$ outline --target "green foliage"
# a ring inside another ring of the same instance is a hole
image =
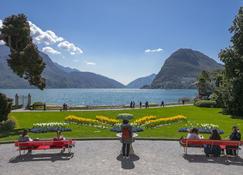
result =
[[[232,44],[230,47],[225,49],[220,52],[219,56],[221,60],[221,61],[225,63],[225,78],[222,86],[221,86],[223,93],[222,100],[224,105],[225,111],[231,114],[239,116],[243,114],[243,7],[241,7],[238,13],[238,14],[235,18],[232,26],[229,30],[232,34],[231,42]]]
[[[197,85],[199,96],[200,99],[204,99],[205,97],[207,100],[212,93],[213,91],[213,86],[211,82],[212,82],[210,77],[210,73],[206,71],[202,71],[200,75],[198,76],[198,80]]]
[[[24,14],[14,15],[8,17],[4,19],[2,29],[0,29],[1,35],[1,40],[2,38],[10,49],[10,59],[8,59],[8,64],[13,71],[19,76],[27,79],[30,84],[36,86],[42,90],[45,86],[45,79],[41,77],[41,75],[45,67],[45,64],[39,54],[38,50],[36,46],[32,41],[30,34],[30,27],[27,18]]]
[[[12,103],[11,99],[7,98],[7,96],[1,93],[0,94],[0,122],[6,120],[7,120],[8,116],[9,112],[10,114]]]
[[[216,107],[216,101],[212,100],[196,100],[194,103],[195,106],[202,107]]]
[[[0,130],[3,131],[10,131],[14,129],[16,125],[15,121],[8,119],[8,120],[0,122]]]

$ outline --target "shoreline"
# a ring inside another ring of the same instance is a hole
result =
[[[134,107],[136,108],[131,108],[128,106],[104,106],[84,106],[80,108],[76,108],[74,107],[67,110],[62,110],[62,106],[61,105],[57,105],[53,106],[56,108],[51,108],[45,110],[41,109],[32,109],[34,110],[19,108],[21,109],[15,109],[10,112],[57,112],[74,111],[106,111],[123,110],[133,110],[157,108],[165,108],[169,107],[184,106],[191,106],[194,104],[192,103],[181,104],[177,103],[172,103],[170,104],[165,104],[165,106],[163,107],[157,104],[149,107],[150,108],[145,108],[144,105],[141,109],[139,106]],[[47,107],[48,108],[48,104]]]

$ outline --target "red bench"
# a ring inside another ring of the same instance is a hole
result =
[[[19,148],[16,149],[18,150],[20,155],[21,155],[21,151],[30,150],[41,150],[56,149],[60,149],[67,148],[69,153],[70,153],[72,148],[75,144],[76,143],[72,140],[62,140],[58,141],[50,140],[39,140],[37,141],[20,142],[18,141],[15,142],[15,146]]]
[[[187,154],[187,149],[188,147],[192,147],[196,148],[197,147],[201,148],[205,145],[218,145],[222,148],[220,149],[226,149],[226,146],[229,146],[238,147],[242,145],[243,145],[243,141],[239,141],[225,140],[216,140],[202,139],[198,140],[186,139],[181,139],[179,142],[180,144],[184,149],[185,154]],[[237,151],[240,149],[236,148],[231,148],[237,150]]]

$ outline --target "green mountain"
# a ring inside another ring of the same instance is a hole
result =
[[[194,84],[199,73],[204,70],[209,71],[217,70],[223,68],[223,65],[220,64],[216,62],[216,61],[202,53],[201,52],[190,49],[180,49],[175,52],[168,58],[166,60],[160,71],[157,75],[153,81],[150,88],[176,89],[182,89],[195,88]]]
[[[141,88],[145,86],[150,86],[156,75],[157,74],[151,74],[151,75],[144,77],[143,77],[136,79],[128,84],[126,87],[129,88]]]
[[[51,60],[48,55],[47,55],[40,51],[40,54],[46,64],[46,67],[43,73],[43,75],[46,79],[47,88],[123,88],[124,85],[112,79],[108,78],[104,76],[89,72],[83,72],[73,69],[59,65]],[[27,81],[21,78],[14,74],[7,64],[7,61],[9,53],[9,48],[5,46],[0,46],[0,88],[35,88],[29,85]]]

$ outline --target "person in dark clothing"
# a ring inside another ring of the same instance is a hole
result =
[[[145,106],[147,109],[149,106],[149,105],[148,101],[146,101]]]
[[[233,126],[232,128],[232,132],[229,138],[231,140],[236,141],[240,141],[241,139],[241,134],[239,130],[236,126]],[[240,147],[236,146],[226,146],[226,154],[228,155],[232,155],[236,156],[237,154],[237,149]]]
[[[162,101],[161,104],[162,107],[164,107],[164,101]]]
[[[210,155],[208,154],[212,154],[215,157],[219,157],[221,153],[221,149],[219,145],[207,145],[204,147],[204,151],[207,157]],[[221,138],[220,134],[219,134],[217,129],[213,129],[210,137],[208,138],[211,140],[221,140]]]
[[[127,158],[128,160],[130,151],[131,144],[133,141],[133,139],[132,126],[130,125],[128,120],[123,120],[123,124],[121,126],[122,138],[121,136],[122,148],[122,152],[123,158]]]
[[[133,108],[135,108],[135,101],[133,101]]]
[[[142,108],[142,102],[140,100],[140,108]]]
[[[134,107],[133,106],[133,102],[131,100],[130,104],[130,108]]]

